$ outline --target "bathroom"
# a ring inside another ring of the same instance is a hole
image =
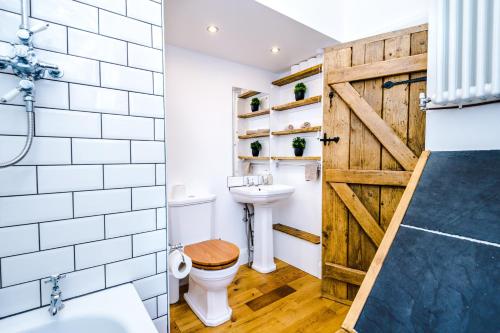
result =
[[[403,331],[486,332],[500,329],[498,300],[470,301],[485,292],[498,295],[499,197],[497,182],[500,165],[500,107],[500,0],[438,0],[325,1],[271,0],[0,0],[0,332],[60,333],[69,332],[374,332]],[[431,305],[405,289],[405,279],[417,279],[439,271],[438,286],[425,279],[412,289],[446,299]],[[428,235],[464,242],[457,246],[421,245]],[[411,224],[419,219],[429,221],[435,216],[452,223]],[[427,192],[432,180],[450,195]],[[474,231],[457,224],[466,217],[476,222]],[[469,285],[448,283],[454,277],[464,280],[477,273]],[[428,258],[439,252],[441,261],[421,263],[425,252]],[[461,304],[449,290],[472,296]],[[465,325],[453,309],[467,312]],[[419,267],[405,271],[405,259]],[[449,251],[479,245],[452,255]],[[447,260],[453,263],[445,269],[439,265]],[[432,176],[443,170],[450,170],[447,175]],[[462,266],[482,269],[459,271]],[[472,259],[465,253],[479,253]],[[485,161],[471,166],[469,161]]]

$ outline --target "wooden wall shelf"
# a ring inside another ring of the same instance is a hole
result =
[[[302,128],[290,130],[274,131],[270,133],[273,135],[279,136],[286,135],[296,134],[303,133],[316,132],[321,131],[321,126],[316,126],[307,128]]]
[[[253,157],[255,156],[238,156],[239,159],[244,160],[269,160],[269,157],[261,156]]]
[[[239,96],[238,94],[238,98],[245,99],[252,97],[259,94],[261,92],[249,90],[242,92]]]
[[[266,109],[264,110],[253,112],[241,114],[238,115],[238,118],[250,118],[265,115],[270,114],[270,109]]]
[[[272,82],[272,84],[278,86],[282,86],[302,79],[305,78],[318,74],[322,72],[322,64],[317,65],[298,72],[279,79]]]
[[[281,224],[273,224],[273,229],[287,234],[296,237],[314,244],[320,244],[320,236],[315,235],[308,232],[304,231],[291,227]]]
[[[276,106],[272,107],[272,110],[277,111],[282,111],[294,108],[296,108],[304,106],[321,102],[322,97],[323,96],[319,95],[318,96],[310,97],[303,100],[291,102],[286,104]]]
[[[270,133],[268,132],[266,133],[259,133],[251,134],[239,135],[238,138],[241,139],[247,139],[263,137],[269,137]]]
[[[271,159],[274,160],[290,160],[303,161],[308,160],[313,161],[317,161],[321,160],[321,157],[319,156],[304,156],[300,157],[292,156],[272,156]]]

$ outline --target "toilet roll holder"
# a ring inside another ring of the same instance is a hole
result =
[[[179,250],[181,254],[182,259],[182,263],[184,264],[186,263],[185,261],[183,249],[185,247],[180,243],[173,245],[169,244],[168,254],[170,254],[177,250]]]

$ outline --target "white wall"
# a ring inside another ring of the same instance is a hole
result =
[[[386,32],[400,29],[428,22],[428,7],[432,0],[374,0],[327,0],[312,0],[308,1],[294,0],[255,0],[314,29],[342,42],[350,41]]]
[[[273,161],[272,166],[272,172],[276,183],[291,185],[295,187],[295,193],[287,200],[282,202],[274,209],[273,223],[279,223],[299,229],[320,236],[322,223],[321,216],[322,185],[320,177],[315,181],[305,181],[305,164],[317,164],[316,160],[307,162],[298,161],[283,161],[278,164]],[[278,231],[274,231],[274,238],[275,256],[304,271],[317,277],[321,277],[321,245],[311,243]],[[290,124],[297,128],[307,121],[313,126],[322,126],[323,112],[321,102],[302,107],[278,112],[271,112],[271,123],[272,131],[283,130]],[[302,137],[306,139],[306,148],[303,156],[322,156],[322,145],[319,139],[320,132],[281,136],[272,136],[272,156],[294,156],[292,141],[294,137]],[[295,100],[293,91],[296,83],[303,82],[307,87],[306,98],[321,95],[323,91],[323,75],[319,74],[281,87],[275,87],[273,93],[274,99],[273,104],[284,104]],[[291,73],[283,73],[280,78]]]
[[[468,107],[461,109],[453,109],[431,110],[426,111],[426,149],[433,151],[466,150],[485,150],[500,149],[500,103],[494,103],[478,106]]]
[[[271,90],[272,73],[173,46],[167,44],[166,51],[166,89],[167,93],[166,104],[168,154],[167,173],[169,186],[179,183],[185,183],[189,193],[208,192],[216,195],[215,229],[216,236],[238,245],[242,251],[246,251],[246,243],[245,226],[242,221],[242,206],[233,200],[226,185],[226,178],[233,173],[232,147],[233,115],[233,86],[267,92]]]
[[[166,262],[165,175],[162,40],[161,1],[139,0],[103,1],[31,0],[32,17],[52,22],[49,29],[35,36],[40,60],[61,65],[66,74],[59,80],[44,80],[37,82],[36,111],[36,136],[28,156],[16,166],[0,169],[0,318],[45,305],[49,302],[50,286],[43,283],[48,275],[68,272],[61,284],[64,298],[74,297],[133,281],[157,327],[166,329],[168,303],[166,295]],[[21,97],[6,105],[0,105],[0,161],[7,161],[21,150],[26,132],[25,113]],[[20,1],[0,1],[0,50],[6,50],[10,41],[16,42],[15,33],[20,22]],[[15,87],[19,79],[5,71],[0,76],[0,94]],[[85,3],[100,4],[105,10]]]

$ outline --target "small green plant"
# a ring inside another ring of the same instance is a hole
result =
[[[257,98],[252,98],[251,103],[249,103],[253,106],[254,106],[258,107],[260,104],[260,100]]]
[[[260,142],[259,141],[255,141],[250,144],[252,145],[250,145],[252,150],[256,150],[260,151],[262,148],[262,146]]]
[[[304,83],[300,82],[295,85],[294,92],[296,93],[300,92],[304,92],[305,93],[307,89],[306,85]]]
[[[297,137],[293,139],[292,146],[293,148],[297,148],[304,149],[306,145],[306,141],[305,139],[300,137]]]

